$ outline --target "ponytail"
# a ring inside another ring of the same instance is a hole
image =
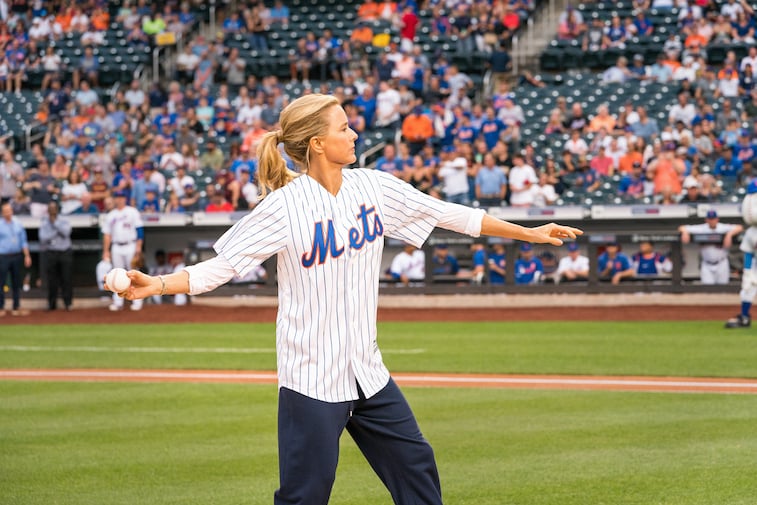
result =
[[[263,137],[257,149],[258,161],[258,180],[260,188],[261,198],[265,196],[269,190],[273,191],[282,187],[293,180],[298,175],[289,169],[284,159],[278,149],[278,145],[281,137],[281,130],[266,133]]]

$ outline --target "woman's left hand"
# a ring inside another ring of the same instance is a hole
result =
[[[574,239],[578,236],[583,234],[582,230],[577,228],[561,225],[554,223],[549,223],[532,229],[535,235],[531,242],[540,243],[547,243],[558,246],[563,244],[563,239]]]

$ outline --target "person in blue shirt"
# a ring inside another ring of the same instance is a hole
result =
[[[32,263],[25,229],[19,220],[13,216],[12,202],[6,201],[0,207],[0,316],[5,316],[5,291],[2,287],[10,274],[13,307],[10,315],[25,315],[20,309],[20,295],[22,283],[22,267],[30,268]]]
[[[657,276],[664,273],[669,273],[671,269],[671,263],[669,259],[663,255],[655,251],[653,243],[649,241],[644,241],[639,243],[639,251],[633,255],[632,259],[636,270],[636,275],[643,276]]]
[[[455,256],[449,252],[449,248],[447,244],[437,244],[434,250],[432,258],[432,275],[457,275],[459,272],[459,264]]]
[[[493,285],[504,285],[506,276],[506,260],[505,247],[503,243],[494,243],[492,246],[492,251],[488,254],[489,277],[489,283]]]
[[[479,130],[485,141],[487,146],[490,150],[494,148],[499,140],[501,135],[507,128],[507,126],[504,122],[497,118],[493,107],[487,107],[485,117],[481,124],[480,130]]]
[[[397,176],[402,173],[404,167],[402,162],[396,155],[396,147],[392,144],[387,144],[384,148],[384,154],[376,161],[375,169]]]
[[[646,177],[645,176],[640,162],[633,162],[633,170],[631,174],[626,174],[622,177],[617,191],[622,195],[636,199],[641,199],[644,195]]]
[[[362,94],[357,97],[353,102],[353,104],[363,116],[365,120],[366,129],[373,126],[373,121],[375,116],[377,104],[373,88],[370,86],[366,86]]]
[[[478,284],[482,283],[486,273],[486,269],[488,261],[484,243],[476,241],[471,245],[472,257],[472,264],[471,279],[473,283]]]
[[[741,161],[733,156],[733,148],[725,146],[722,150],[721,155],[716,161],[712,172],[715,177],[721,179],[737,180],[742,175],[743,169],[743,165]]]
[[[506,194],[508,183],[507,177],[503,169],[496,165],[496,161],[494,156],[491,152],[487,152],[483,158],[483,162],[475,177],[475,198],[479,203],[482,208],[501,206]]]
[[[613,285],[617,285],[625,278],[632,278],[635,274],[635,270],[629,258],[624,254],[620,252],[620,247],[618,241],[612,241],[606,245],[606,250],[598,257],[598,268],[600,278],[610,279]]]
[[[515,270],[515,283],[520,285],[535,284],[539,283],[544,273],[544,268],[539,258],[534,256],[533,246],[529,243],[523,243],[520,247],[520,256],[515,262],[514,268]]]

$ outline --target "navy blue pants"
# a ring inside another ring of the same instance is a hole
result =
[[[410,407],[395,382],[391,378],[386,387],[371,398],[365,399],[361,391],[359,400],[339,403],[327,403],[310,398],[285,388],[279,390],[278,432],[280,477],[280,488],[274,495],[274,505],[324,505],[328,503],[335,477],[339,452],[339,439],[345,427],[390,493],[396,505],[442,505],[440,482],[433,451],[421,433]]]
[[[5,302],[5,294],[2,288],[10,274],[10,287],[12,295],[12,309],[17,311],[20,307],[20,296],[22,279],[21,278],[21,273],[23,265],[23,254],[20,252],[13,254],[4,254],[0,255],[0,310],[4,310]]]

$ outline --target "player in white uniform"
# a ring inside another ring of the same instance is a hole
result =
[[[132,260],[136,254],[142,251],[143,236],[143,224],[140,213],[133,207],[127,205],[128,192],[123,190],[114,191],[115,208],[106,214],[102,224],[103,242],[103,261],[111,264],[113,268],[119,268],[130,269]],[[114,293],[109,307],[110,311],[117,311],[122,309],[124,305],[124,299]],[[130,308],[135,311],[140,310],[143,304],[143,299],[134,299]]]
[[[567,247],[568,251],[568,255],[560,259],[554,278],[555,282],[568,281],[587,280],[589,272],[590,266],[588,257],[580,253],[577,242],[570,242]]]
[[[425,254],[412,244],[406,244],[402,251],[394,257],[389,270],[393,279],[400,281],[406,285],[412,282],[422,282],[425,278]]]
[[[434,199],[389,174],[371,170],[342,168],[356,161],[354,145],[358,135],[349,127],[345,112],[333,96],[310,94],[293,101],[280,113],[281,130],[265,134],[258,148],[260,188],[271,191],[248,215],[233,226],[214,244],[218,256],[170,275],[154,277],[130,270],[131,286],[122,295],[131,300],[159,294],[206,293],[237,275],[243,276],[270,256],[276,255],[279,297],[276,333],[279,388],[279,456],[280,486],[274,496],[274,504],[326,505],[334,482],[341,433],[346,429],[389,490],[396,504],[441,504],[441,490],[433,452],[422,435],[413,414],[385,366],[377,343],[376,326],[377,301],[384,239],[388,236],[420,247],[435,226],[477,236],[481,233],[528,241],[561,244],[563,238],[573,238],[582,231],[552,223],[535,228],[526,228],[487,216],[483,210],[469,208]],[[304,173],[298,176],[289,170],[277,147],[279,143]]]
[[[747,187],[747,194],[742,203],[742,218],[748,227],[741,241],[740,249],[744,254],[743,262],[742,285],[740,292],[741,310],[739,314],[725,322],[725,328],[743,328],[752,326],[750,313],[753,299],[757,293],[757,273],[754,268],[755,266],[754,255],[757,250],[757,179],[750,181]]]
[[[692,234],[717,234],[723,236],[721,244],[707,244],[702,246],[700,250],[701,261],[700,268],[700,279],[702,284],[727,284],[730,278],[729,251],[732,245],[734,237],[743,231],[743,226],[735,224],[728,224],[720,222],[716,210],[709,210],[706,215],[706,223],[691,225],[681,225],[679,229],[682,244],[690,243]]]

